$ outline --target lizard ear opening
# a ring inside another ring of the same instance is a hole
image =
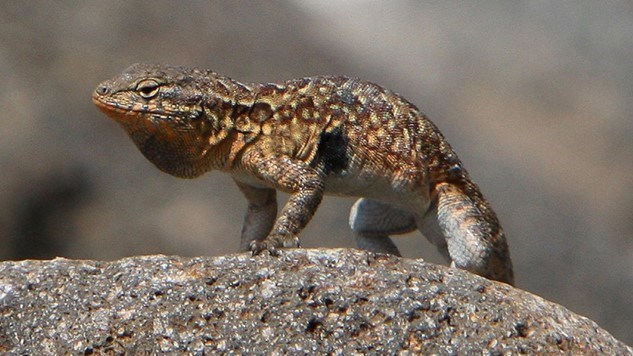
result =
[[[136,91],[145,99],[150,99],[154,97],[158,94],[160,88],[158,82],[152,79],[150,79],[139,82],[136,87]]]
[[[213,128],[209,133],[208,142],[211,146],[218,144],[227,137],[229,133],[233,128],[233,124],[230,119],[231,118],[226,117],[223,119],[216,119],[214,123]]]

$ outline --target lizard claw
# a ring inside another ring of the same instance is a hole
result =
[[[250,247],[249,247],[253,257],[260,254],[265,251],[269,251],[267,252],[272,256],[279,256],[279,251],[276,246],[275,246],[268,241],[259,241],[255,240],[250,243]]]
[[[276,235],[270,235],[265,239],[260,241],[256,240],[252,241],[249,247],[251,252],[253,256],[258,255],[265,251],[267,251],[272,256],[276,257],[280,255],[279,248],[288,248],[286,247],[296,248],[300,247],[299,241],[298,237],[294,236],[279,235],[275,234]]]

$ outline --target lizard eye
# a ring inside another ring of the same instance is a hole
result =
[[[150,79],[148,80],[144,80],[137,84],[136,90],[139,92],[140,96],[146,99],[150,99],[154,97],[158,94],[159,90],[159,83],[154,80]]]

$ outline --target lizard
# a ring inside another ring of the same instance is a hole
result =
[[[136,63],[119,75],[98,85],[91,98],[100,110],[120,124],[144,156],[162,171],[180,178],[194,178],[213,170],[229,173],[249,203],[241,233],[240,250],[278,255],[279,248],[300,247],[298,235],[311,219],[325,194],[359,197],[351,209],[349,223],[359,248],[374,252],[402,255],[389,236],[419,230],[454,266],[490,279],[513,284],[514,276],[506,237],[495,213],[439,129],[414,105],[398,94],[373,83],[342,76],[314,76],[274,83],[243,83],[209,70],[166,65]],[[289,198],[278,214],[276,191],[289,192]]]

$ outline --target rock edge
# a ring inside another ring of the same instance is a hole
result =
[[[486,351],[490,353],[531,353],[570,352],[633,355],[633,350],[588,319],[530,293],[458,270],[414,260],[347,249],[284,250],[281,257],[237,255],[190,258],[159,256],[132,257],[110,262],[58,259],[47,261],[0,262],[0,353],[39,354],[81,353],[86,354],[184,352],[195,354],[222,352],[257,353],[300,353],[329,352],[334,354],[399,352],[420,353],[468,353]]]

